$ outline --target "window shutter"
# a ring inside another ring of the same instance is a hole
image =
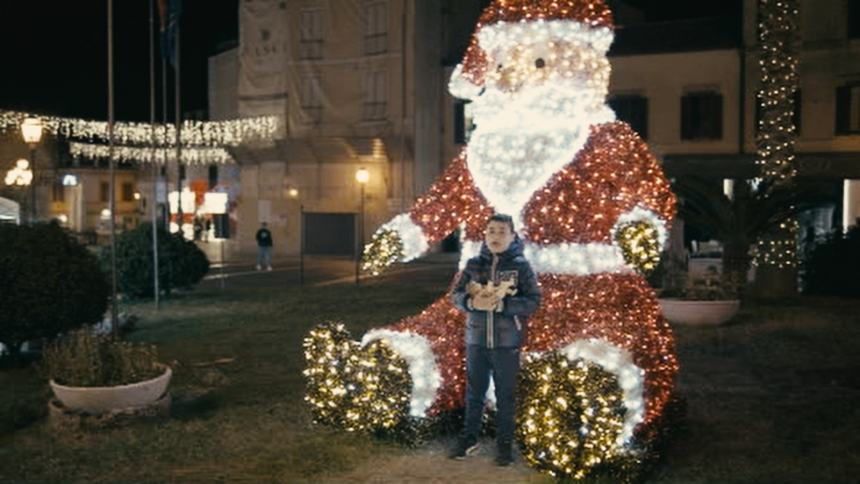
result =
[[[851,86],[841,86],[836,88],[836,134],[847,134],[850,130],[850,102]]]
[[[681,102],[681,139],[686,140],[693,139],[694,137],[693,127],[694,119],[694,98],[691,96],[683,96]]]
[[[711,121],[713,128],[711,137],[714,139],[722,139],[723,133],[723,96],[720,94],[711,95],[710,101],[712,105],[711,114],[712,118]]]
[[[465,144],[466,140],[465,131],[465,103],[461,102],[456,102],[454,106],[454,144]]]

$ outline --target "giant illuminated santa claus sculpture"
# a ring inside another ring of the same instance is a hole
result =
[[[531,464],[561,475],[580,475],[596,464],[631,451],[651,435],[671,395],[677,366],[672,332],[662,315],[654,293],[641,275],[655,266],[675,210],[675,199],[659,165],[641,138],[606,105],[611,67],[606,55],[613,38],[613,19],[603,0],[496,0],[483,12],[462,63],[456,67],[449,85],[452,95],[471,101],[476,127],[466,148],[411,209],[382,226],[365,251],[365,267],[376,273],[394,261],[410,261],[459,228],[463,243],[461,266],[478,252],[488,218],[495,212],[513,215],[526,257],[538,274],[543,297],[540,309],[529,319],[524,353],[529,354],[519,391],[518,436],[524,454]],[[342,325],[318,327],[306,340],[308,399],[318,420],[353,429],[396,427],[402,419],[431,417],[464,406],[464,318],[445,294],[419,314],[368,332],[360,343],[350,341]]]

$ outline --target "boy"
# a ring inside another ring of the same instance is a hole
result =
[[[497,452],[496,463],[502,467],[512,463],[512,445],[514,433],[515,392],[520,359],[520,348],[524,339],[526,318],[538,308],[541,296],[534,271],[523,256],[523,244],[515,233],[512,219],[509,215],[496,214],[489,219],[480,255],[469,260],[452,293],[454,306],[467,313],[466,341],[467,349],[467,371],[466,412],[463,432],[449,457],[462,460],[477,449],[485,396],[492,372],[497,404]]]

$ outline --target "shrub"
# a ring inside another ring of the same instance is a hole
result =
[[[143,381],[154,378],[162,374],[164,370],[158,363],[156,347],[122,341],[107,335],[97,335],[87,328],[73,332],[68,338],[49,345],[44,349],[42,361],[39,367],[41,373],[48,379],[52,379],[61,385],[95,387],[124,385]]]
[[[95,256],[55,223],[26,226],[0,224],[0,315],[0,340],[15,357],[25,341],[42,338],[53,338],[63,332],[100,321],[108,305],[109,286]]]
[[[131,297],[144,298],[152,297],[154,281],[152,234],[152,224],[144,223],[134,229],[123,233],[117,238],[117,276],[118,290]],[[157,233],[159,260],[159,288],[167,294],[175,288],[189,288],[200,281],[209,271],[209,262],[204,253],[192,242],[186,240],[177,234],[170,234],[159,226]],[[110,266],[110,251],[107,247],[102,253],[102,264],[107,270]]]
[[[854,227],[846,233],[839,231],[833,232],[823,241],[815,246],[805,258],[803,265],[804,286],[806,291],[813,294],[830,295],[856,298],[860,296],[860,286],[856,282],[857,274],[860,274],[860,227]]]

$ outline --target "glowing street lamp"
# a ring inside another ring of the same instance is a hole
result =
[[[32,176],[35,177],[36,165],[36,148],[42,137],[43,131],[43,125],[40,119],[36,118],[25,118],[20,126],[22,136],[24,141],[28,144],[30,152],[30,159]],[[30,187],[31,201],[30,212],[31,210],[31,223],[35,222],[37,214],[36,199],[36,183],[32,183]]]
[[[356,284],[360,283],[359,275],[360,273],[360,262],[363,244],[364,244],[364,229],[365,195],[365,185],[369,182],[370,174],[366,168],[360,167],[355,174],[355,178],[360,187],[360,213],[359,226],[358,243],[356,251],[355,282]]]

